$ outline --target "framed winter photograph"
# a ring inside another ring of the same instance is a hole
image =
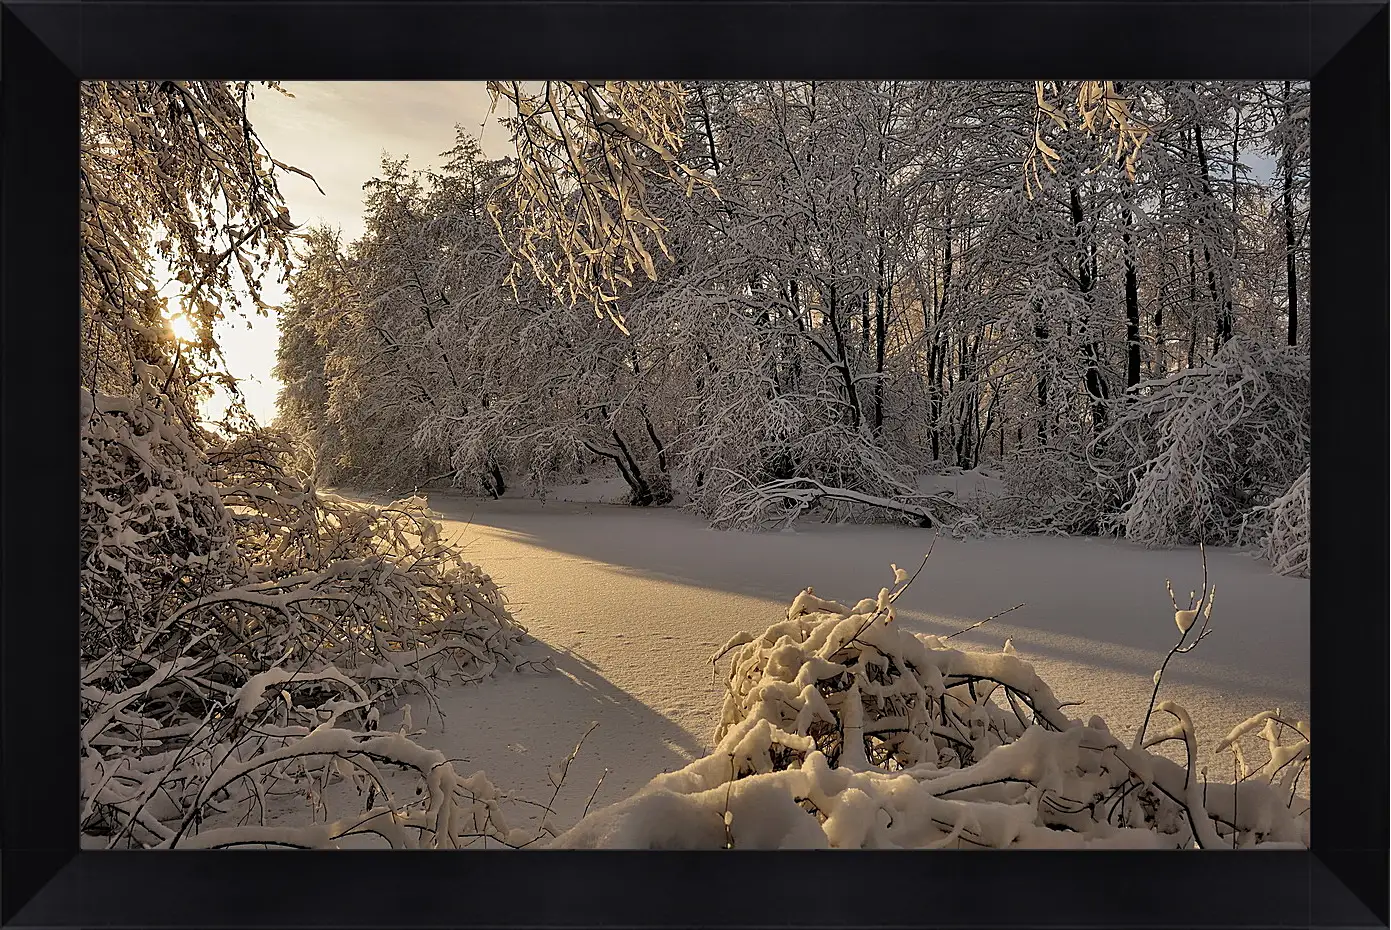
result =
[[[680,4],[396,4],[3,4],[4,765],[3,922],[62,924],[774,925],[1387,926],[1385,545],[1361,523],[1388,499],[1373,460],[1386,446],[1386,373],[1387,305],[1387,12],[1383,3],[1039,4]],[[1322,736],[1317,831],[1310,760],[1314,704]],[[926,895],[856,895],[886,881]]]

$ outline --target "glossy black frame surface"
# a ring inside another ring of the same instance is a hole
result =
[[[1387,9],[1383,2],[677,3],[80,2],[0,3],[0,299],[1,506],[0,646],[0,921],[17,926],[1046,926],[1143,927],[1387,926],[1387,616],[1388,154]],[[1314,535],[1321,571],[1312,585],[1312,682],[1322,740],[1313,851],[1236,854],[605,852],[326,853],[288,858],[258,852],[78,852],[76,601],[77,81],[102,78],[453,79],[597,74],[632,78],[708,77],[955,78],[1110,75],[1130,77],[1313,79],[1313,303],[1320,309],[1313,393],[1317,447]]]

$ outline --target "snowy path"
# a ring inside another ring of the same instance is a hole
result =
[[[708,660],[714,650],[741,628],[755,633],[784,615],[791,598],[809,583],[823,596],[851,603],[890,583],[889,562],[914,569],[932,538],[929,532],[908,527],[816,526],[791,534],[754,535],[711,531],[691,514],[597,504],[484,501],[432,490],[430,505],[445,516],[445,530],[504,588],[515,617],[554,652],[560,674],[523,673],[441,693],[446,731],[432,714],[425,740],[458,759],[463,772],[485,769],[496,785],[542,802],[551,798],[546,769],[559,763],[592,721],[600,722],[571,768],[555,807],[562,828],[578,818],[606,765],[610,770],[593,802],[599,807],[707,751],[723,690]],[[1198,587],[1201,576],[1197,550],[1154,551],[1113,541],[1045,538],[961,541],[941,538],[920,578],[899,602],[901,623],[919,632],[948,633],[1022,602],[1027,606],[956,640],[969,647],[998,649],[1007,635],[1064,701],[1086,701],[1072,716],[1100,715],[1119,733],[1131,735],[1148,702],[1154,670],[1177,635],[1163,581],[1171,577],[1176,591]],[[1309,582],[1271,575],[1261,562],[1220,549],[1209,553],[1209,573],[1217,588],[1212,637],[1170,666],[1161,695],[1185,705],[1194,716],[1204,756],[1235,723],[1269,706],[1308,720],[1309,668]],[[1231,780],[1229,754],[1213,762],[1212,780]]]

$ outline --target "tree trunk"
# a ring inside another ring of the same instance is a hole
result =
[[[1047,410],[1049,401],[1049,382],[1047,362],[1047,343],[1050,331],[1041,303],[1035,302],[1034,307],[1035,324],[1034,333],[1039,342],[1040,363],[1037,375],[1037,394],[1038,410],[1037,433],[1040,445],[1047,445],[1049,438]],[[1019,440],[1022,446],[1022,434]]]
[[[871,343],[871,333],[869,295],[867,291],[860,295],[860,320],[861,350],[865,355],[869,354]]]
[[[503,475],[497,462],[495,460],[490,462],[490,470],[495,496],[499,499],[505,492],[507,487]]]
[[[943,328],[945,320],[945,311],[949,302],[953,265],[952,241],[953,237],[953,221],[952,208],[949,203],[946,220],[943,259],[942,289],[938,304],[931,357],[929,367],[930,387],[932,391],[931,415],[932,419],[932,447],[934,460],[941,458],[941,423],[944,401],[943,375],[945,370],[945,354],[943,342]]]
[[[656,451],[659,470],[663,474],[667,474],[668,468],[664,446],[658,436],[648,415],[644,411],[643,418],[647,433]]]
[[[801,355],[795,334],[790,332],[785,353],[789,360],[789,384],[792,391],[801,391]],[[800,331],[803,327],[803,311],[801,305],[798,285],[795,278],[789,282],[789,296],[793,321]]]
[[[1232,336],[1233,318],[1230,284],[1219,290],[1215,269],[1208,243],[1204,239],[1203,252],[1209,287],[1215,308],[1220,307],[1215,327],[1214,350],[1220,349]],[[1210,184],[1210,177],[1200,124],[1194,124],[1194,136],[1203,189],[1215,214],[1217,201]]]
[[[644,479],[637,464],[633,459],[627,447],[616,430],[612,430],[611,435],[619,451],[619,455],[609,455],[618,464],[621,473],[631,490],[630,501],[634,506],[647,506],[653,503],[653,495],[650,488]]]
[[[876,290],[875,331],[874,337],[876,363],[875,367],[876,377],[874,391],[874,408],[873,431],[876,436],[881,433],[884,419],[884,377],[886,350],[886,326],[887,320],[885,274],[885,261],[881,230],[881,240],[878,247],[878,262]]]
[[[1133,388],[1140,381],[1140,322],[1138,300],[1137,256],[1132,237],[1134,223],[1133,208],[1134,185],[1122,159],[1116,163],[1120,174],[1123,227],[1123,253],[1125,269],[1124,283],[1127,326],[1127,367],[1126,382],[1127,388]],[[1119,82],[1115,85],[1118,93],[1123,93],[1123,84]]]
[[[836,363],[841,375],[851,413],[851,428],[859,429],[861,421],[861,411],[856,386],[846,350],[845,340],[837,314],[837,289],[835,284],[829,286],[828,305],[828,320],[834,336],[837,353]]]
[[[1100,366],[1099,345],[1090,337],[1090,308],[1083,321],[1083,352],[1086,360],[1085,381],[1086,390],[1090,399],[1094,434],[1099,434],[1105,429],[1107,418],[1106,408],[1109,390]],[[1079,247],[1078,278],[1085,306],[1090,307],[1095,280],[1096,258],[1094,243],[1086,233],[1084,215],[1079,191],[1075,184],[1071,188],[1070,197],[1071,213]]]
[[[616,428],[610,424],[609,433],[613,440],[615,448],[611,450],[598,447],[587,440],[581,440],[582,444],[593,453],[614,461],[631,492],[629,501],[635,506],[647,506],[654,503],[655,498],[650,487],[641,474],[641,470]],[[609,414],[606,407],[599,408],[605,421],[609,421]]]
[[[1127,327],[1127,387],[1131,388],[1139,383],[1141,355],[1140,344],[1140,321],[1138,299],[1138,281],[1135,251],[1132,240],[1133,215],[1127,193],[1123,208],[1124,231],[1123,236],[1125,271],[1125,300]],[[1131,189],[1128,181],[1124,183],[1127,192]]]
[[[656,451],[659,469],[661,473],[665,475],[668,469],[665,454],[664,446],[658,437],[646,409],[642,409],[642,415],[646,431]],[[629,357],[635,376],[642,376],[636,345],[630,351]]]
[[[718,174],[720,170],[720,165],[717,155],[711,117],[703,82],[697,82],[697,93],[704,119],[704,126],[709,155],[714,173]]]

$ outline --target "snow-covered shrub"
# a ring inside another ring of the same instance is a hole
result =
[[[440,679],[477,680],[499,667],[518,666],[521,635],[492,579],[439,539],[439,529],[421,498],[376,508],[321,493],[286,470],[283,450],[270,435],[251,435],[223,443],[192,433],[153,395],[126,399],[84,394],[82,419],[81,726],[83,830],[116,846],[165,844],[210,817],[245,815],[290,784],[313,799],[344,755],[304,741],[324,729],[342,733],[339,719],[372,729],[385,701],[411,688],[426,692]],[[385,759],[410,764],[416,750],[392,742]],[[208,787],[241,765],[235,788]],[[430,790],[435,812],[452,809]]]
[[[137,641],[139,632],[184,603],[222,587],[241,570],[231,522],[197,442],[176,418],[165,398],[152,392],[138,397],[115,397],[82,391],[80,397],[81,432],[80,441],[80,632],[83,655],[93,657],[110,650],[128,649]]]
[[[793,601],[786,621],[774,625],[735,653],[715,742],[752,716],[763,718],[785,730],[811,736],[831,764],[874,765],[895,771],[917,765],[968,765],[994,747],[1017,738],[1032,722],[1060,730],[1068,723],[1051,691],[1023,662],[1013,655],[992,656],[949,649],[938,640],[920,638],[893,625],[892,592],[884,588],[877,599],[865,599],[851,608],[819,598],[808,588]],[[972,701],[944,707],[946,697],[958,683]],[[991,695],[973,683],[995,681],[999,694]]]
[[[441,752],[420,746],[402,733],[361,732],[324,725],[314,729],[292,728],[282,746],[221,763],[203,784],[189,806],[197,812],[212,806],[207,799],[258,790],[264,778],[258,771],[272,765],[291,773],[297,763],[311,803],[328,811],[322,797],[331,781],[341,780],[368,794],[367,809],[341,819],[303,826],[221,826],[197,832],[183,832],[199,818],[186,817],[180,829],[158,844],[160,848],[206,849],[244,846],[335,849],[356,837],[376,836],[394,849],[459,849],[494,840],[503,845],[518,847],[534,843],[537,837],[508,825],[500,803],[502,796],[482,771],[463,778]],[[410,773],[416,789],[393,792],[381,769],[388,764]]]
[[[1002,462],[1004,493],[988,502],[983,509],[986,524],[993,529],[1029,532],[1090,535],[1096,533],[1107,510],[1114,502],[1099,483],[1082,446],[1065,444],[1067,439],[1059,437],[1064,444],[1043,448],[1024,448],[1013,453]]]
[[[1255,539],[1276,573],[1307,578],[1310,574],[1310,470],[1307,466],[1287,492],[1269,504],[1257,507],[1246,516],[1241,534],[1244,541]]]
[[[1186,848],[1308,843],[1308,810],[1292,811],[1295,781],[1308,760],[1308,726],[1296,729],[1296,743],[1268,742],[1272,760],[1236,786],[1203,786],[1195,769],[1196,733],[1185,709],[1165,701],[1154,707],[1176,723],[1137,746],[1123,744],[1097,716],[1085,723],[1067,718],[1051,690],[1008,644],[1000,654],[952,650],[941,637],[914,635],[894,625],[893,591],[850,607],[820,599],[808,588],[793,603],[787,618],[756,637],[741,633],[724,650],[736,649],[714,752],[676,772],[659,776],[636,795],[587,817],[553,843],[556,847],[739,848],[817,847],[860,848],[925,848],[964,845],[991,847]],[[1147,750],[1170,739],[1183,742],[1189,761],[1186,767]],[[1231,732],[1218,749],[1227,748],[1275,716],[1265,713]]]
[[[1125,499],[1120,509],[1103,522],[1134,541],[1163,545],[1205,541],[1214,545],[1234,542],[1240,534],[1243,515],[1285,493],[1308,463],[1310,447],[1310,366],[1306,350],[1236,338],[1228,342],[1206,366],[1184,370],[1161,381],[1145,382],[1117,408],[1113,423],[1094,445],[1110,483]]]

